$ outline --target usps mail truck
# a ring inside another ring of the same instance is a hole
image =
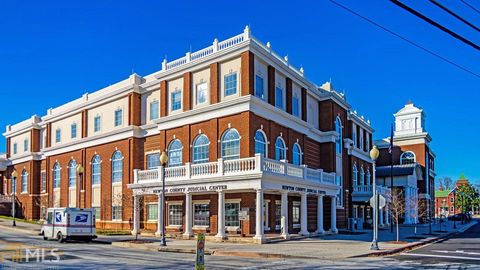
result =
[[[64,242],[66,240],[83,240],[88,242],[97,237],[96,235],[95,220],[95,212],[93,209],[73,208],[49,208],[47,211],[46,221],[42,226],[40,235],[42,235],[44,240],[55,239],[60,242]]]

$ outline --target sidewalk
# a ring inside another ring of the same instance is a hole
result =
[[[427,242],[435,241],[441,238],[447,237],[458,231],[463,231],[477,223],[475,219],[472,223],[462,225],[457,221],[457,229],[453,230],[453,222],[449,221],[442,224],[442,232],[439,232],[441,224],[432,224],[432,235],[428,235],[429,225],[418,225],[417,230],[417,237],[414,237],[414,226],[400,226],[400,240],[403,244],[392,243],[396,238],[396,229],[391,234],[389,229],[385,228],[379,230],[379,251],[370,251],[372,236],[372,231],[360,231],[353,234],[343,233],[335,235],[326,235],[318,237],[259,245],[257,244],[206,241],[205,253],[210,255],[274,258],[298,258],[321,259],[337,259],[364,256],[381,256],[396,252],[400,249],[411,248],[415,245],[421,245]],[[152,243],[136,244],[128,241],[133,240],[133,236],[105,236],[99,235],[98,242],[110,243],[114,246],[157,251],[184,253],[195,253],[196,240],[167,239],[167,247],[160,247],[158,238],[139,236],[139,240],[153,241]],[[39,233],[40,225],[18,222],[16,228],[11,227],[11,220],[0,219],[0,227],[6,228],[27,233],[35,234]]]

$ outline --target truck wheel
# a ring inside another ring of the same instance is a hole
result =
[[[64,241],[64,240],[63,236],[61,232],[58,232],[57,236],[57,240],[59,243],[63,243]]]
[[[44,234],[43,236],[43,240],[46,240],[44,241],[48,240],[48,236],[47,238]]]

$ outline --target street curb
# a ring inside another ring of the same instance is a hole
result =
[[[40,230],[37,231],[37,230],[26,229],[10,226],[5,225],[1,224],[0,223],[0,227],[5,228],[7,230],[9,230],[23,233],[34,234],[38,235],[40,232]]]
[[[406,246],[399,248],[394,249],[385,251],[375,252],[365,254],[356,256],[349,257],[349,258],[372,257],[377,257],[393,255],[399,253],[407,251],[429,244],[438,242],[444,240],[448,239],[458,234],[467,230],[479,222],[471,222],[471,224],[469,224],[454,232],[451,232],[443,236],[441,236],[433,238],[423,241],[419,242],[415,242]]]

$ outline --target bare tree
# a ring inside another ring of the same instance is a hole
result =
[[[402,188],[394,188],[389,194],[389,207],[391,216],[396,225],[396,241],[399,242],[399,223],[400,219],[405,212],[405,204],[404,193]]]
[[[418,235],[417,234],[417,228],[418,222],[421,217],[427,217],[428,213],[428,210],[427,205],[425,200],[422,200],[412,196],[413,197],[407,198],[405,198],[405,201],[408,202],[415,211],[410,211],[409,213],[405,213],[414,220],[414,236]]]
[[[138,212],[138,213],[142,213],[143,212],[146,206],[144,202],[144,196],[139,196],[139,199],[138,204],[135,205],[134,200],[134,195],[132,194],[120,193],[122,194],[116,194],[112,196],[112,206],[120,205],[121,206],[130,205],[133,212],[133,213]],[[135,239],[133,240],[137,241],[139,233],[138,230],[135,234]]]
[[[449,177],[444,177],[443,179],[443,183],[445,190],[451,190],[453,187],[453,180]]]

